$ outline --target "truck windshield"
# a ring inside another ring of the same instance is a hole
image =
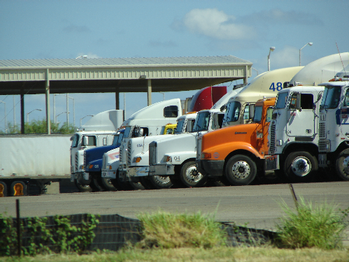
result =
[[[337,87],[327,86],[325,88],[323,97],[321,103],[321,108],[330,109],[337,108],[340,100],[341,88],[342,87],[335,86]]]
[[[79,135],[78,134],[74,134],[71,138],[70,140],[72,141],[71,147],[74,148],[78,146],[79,139]]]
[[[240,111],[241,107],[241,103],[237,101],[232,101],[234,102],[229,103],[226,114],[225,114],[224,118],[224,122],[234,122],[239,120]]]
[[[262,117],[263,107],[261,106],[256,106],[255,109],[253,121],[255,123],[261,123]]]
[[[118,138],[119,138],[119,134],[115,135],[114,136],[112,145],[114,146],[117,146]]]
[[[279,93],[277,96],[277,97],[276,101],[277,100],[276,104],[274,108],[277,109],[281,109],[285,108],[288,94],[288,92],[282,92],[284,93]]]
[[[132,128],[131,126],[127,126],[125,129],[124,133],[124,137],[127,138],[128,138],[131,132]]]
[[[208,111],[204,112],[199,112],[196,118],[193,130],[193,132],[205,131],[209,130],[208,129],[210,118],[210,112],[206,112]]]
[[[183,132],[183,128],[185,123],[185,118],[182,118],[177,121],[177,126],[175,130],[175,134],[181,134]]]

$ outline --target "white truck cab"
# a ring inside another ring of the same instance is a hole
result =
[[[89,185],[84,181],[88,181],[88,175],[84,169],[84,150],[98,146],[111,145],[117,130],[123,122],[123,110],[108,110],[99,113],[94,116],[81,127],[71,138],[70,158],[71,174],[71,181],[75,183],[79,190],[84,191],[89,190]]]
[[[327,169],[334,170],[338,177],[345,181],[349,181],[349,73],[345,70],[344,72],[338,73],[334,79],[330,82],[321,84],[325,89],[321,105],[320,113],[319,134],[319,166]]]
[[[251,120],[249,116],[250,107],[254,105],[256,102],[258,100],[265,97],[276,97],[277,93],[285,87],[286,87],[291,80],[304,66],[298,66],[296,67],[291,67],[279,69],[274,70],[265,72],[257,76],[249,83],[235,96],[231,97],[227,104],[227,109],[223,121],[222,125],[223,127],[232,125],[245,124],[250,122]]]
[[[128,151],[127,144],[130,138],[141,137],[145,137],[159,135],[163,131],[165,126],[170,123],[175,124],[177,118],[182,115],[181,101],[178,98],[155,103],[140,110],[135,113],[122,124],[125,129],[123,141],[120,147],[107,152],[104,154],[101,174],[103,178],[111,179],[114,186],[119,189],[128,186],[125,181],[119,179],[119,168],[120,160],[125,159],[126,155]],[[139,181],[133,180],[135,181],[129,181],[134,188],[144,188]],[[126,168],[123,164],[120,168],[122,170]]]

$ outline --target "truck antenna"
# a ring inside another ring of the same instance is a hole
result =
[[[338,46],[337,41],[336,43],[337,51],[338,51],[341,62],[343,67],[343,71],[345,72],[345,69],[343,61],[341,57],[341,56]]]

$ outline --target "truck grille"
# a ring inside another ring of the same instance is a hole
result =
[[[270,154],[274,154],[276,149],[275,146],[275,132],[276,126],[275,121],[272,121],[271,123],[270,130],[269,139],[270,137],[269,146],[269,152]]]
[[[126,155],[127,161],[127,165],[130,166],[131,166],[131,156],[132,142],[130,139],[127,144],[127,150],[126,154],[128,155]]]
[[[325,129],[326,131],[325,126],[325,122],[320,122],[319,125],[319,137],[322,138],[326,138],[326,134]]]
[[[319,139],[319,152],[326,152],[327,150],[327,140],[325,139]]]
[[[151,165],[155,165],[157,160],[156,159],[156,154],[157,142],[154,141],[149,144],[149,166]]]
[[[106,167],[108,160],[108,156],[109,155],[105,154],[103,155],[102,168],[102,169],[106,169]]]
[[[75,157],[75,172],[78,171],[79,165],[79,152],[76,152]]]

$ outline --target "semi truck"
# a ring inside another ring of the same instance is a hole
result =
[[[127,139],[123,145],[127,146],[127,151],[122,148],[121,147],[120,162],[118,173],[118,179],[124,183],[128,181],[131,182],[136,180],[142,183],[144,188],[155,188],[168,187],[172,186],[171,180],[164,176],[154,176],[150,178],[147,177],[149,166],[148,155],[148,146],[154,137],[150,138],[141,139],[137,138]],[[175,134],[176,135],[188,132],[191,132],[195,119],[196,113],[191,111],[210,107],[227,92],[227,86],[209,86],[200,90],[190,99],[191,101],[190,105],[186,108],[191,112],[182,116],[177,119],[177,126]]]
[[[275,156],[267,159],[274,159],[273,164],[278,173],[289,181],[294,182],[304,182],[312,180],[316,175],[320,175],[318,162],[319,152],[319,135],[320,131],[319,127],[320,105],[324,88],[322,82],[332,79],[335,74],[343,68],[343,64],[349,64],[349,53],[343,53],[323,57],[310,63],[293,78],[290,82],[290,87],[279,92],[274,112],[269,134],[270,138],[270,154]]]
[[[349,181],[349,99],[349,68],[347,68],[342,72],[338,73],[332,81],[321,84],[325,89],[320,109],[319,134],[319,154],[318,158],[320,167],[325,169],[331,173],[335,170],[335,172],[340,179],[347,181]]]
[[[111,145],[117,130],[121,125],[123,121],[123,110],[106,110],[95,115],[80,128],[71,138],[70,158],[71,178],[71,182],[74,182],[77,188],[81,191],[91,191],[90,185],[85,182],[85,181],[89,180],[88,175],[85,171],[84,160],[84,151],[90,148],[101,146]]]
[[[249,116],[251,123],[225,127],[202,135],[198,137],[197,146],[197,160],[196,158],[197,170],[206,178],[212,177],[233,185],[247,185],[252,183],[256,179],[257,174],[262,175],[265,169],[264,162],[264,157],[268,152],[268,129],[272,114],[273,107],[275,103],[275,97],[273,98],[266,98],[258,100],[254,105],[250,107]]]
[[[269,153],[275,157],[267,158],[273,160],[274,165],[273,169],[280,170],[279,175],[284,177],[291,182],[303,182],[311,180],[318,169],[318,138],[319,110],[324,87],[320,86],[294,86],[296,87],[286,88],[279,92],[277,96],[277,101],[274,108],[272,120],[269,133],[270,139],[270,144]]]
[[[0,135],[0,196],[19,196],[28,194],[29,187],[34,186],[38,188],[40,193],[45,193],[47,184],[48,185],[52,182],[58,182],[62,180],[69,180],[70,176],[70,161],[69,157],[70,143],[70,139],[71,135],[31,135]]]
[[[116,189],[130,189],[130,187],[137,189],[142,189],[144,188],[139,180],[127,181],[120,180],[118,175],[119,159],[119,154],[125,149],[126,151],[125,142],[128,138],[137,137],[145,137],[158,135],[163,133],[166,125],[170,123],[175,124],[178,117],[182,115],[182,111],[181,100],[177,98],[156,103],[146,107],[138,111],[125,121],[123,122],[122,127],[125,128],[123,139],[119,148],[116,148],[104,153],[103,158],[101,174],[103,179],[110,179]]]
[[[177,136],[180,134],[192,132],[193,124],[195,121],[197,113],[194,112],[183,115],[177,119],[177,127],[174,135],[165,135],[141,138],[136,138],[128,139],[124,144],[127,148],[121,148],[122,152],[124,152],[120,154],[120,163],[119,167],[118,174],[120,180],[125,182],[130,181],[138,181],[142,184],[145,189],[162,188],[170,188],[173,184],[171,180],[170,180],[168,176],[154,176],[148,177],[149,167],[149,144],[153,141],[159,139],[164,139],[170,136]]]
[[[133,138],[126,142],[127,146],[127,150],[122,150],[123,153],[120,156],[119,177],[123,180],[127,181],[139,179],[145,188],[166,188],[171,187],[173,183],[168,176],[164,175],[158,176],[159,175],[149,176],[149,154],[148,150],[150,141],[161,139],[159,140],[165,139],[165,136],[155,136],[157,137],[147,138],[142,140],[138,138]],[[196,116],[196,111],[202,109],[211,108],[213,103],[216,103],[223,96],[227,93],[227,86],[216,86],[212,87],[207,87],[202,89],[195,94],[191,100],[191,103],[188,108],[191,112],[177,119],[177,128],[175,134],[175,136],[186,133],[192,132],[193,126]]]
[[[278,89],[283,88],[285,82],[289,82],[296,73],[304,67],[289,67],[291,68],[278,69],[261,74],[254,79],[246,86],[235,90],[231,93],[226,95],[219,101],[215,104],[211,110],[203,110],[198,112],[193,131],[194,133],[171,137],[152,142],[149,146],[149,176],[156,175],[168,175],[174,182],[179,181],[186,187],[191,187],[203,185],[206,183],[208,177],[197,170],[196,166],[197,148],[196,150],[197,137],[205,133],[221,128],[223,122],[226,126],[247,123],[251,121],[249,114],[249,110],[253,107],[257,100],[263,98],[264,96],[275,97]],[[220,177],[211,177],[213,184],[220,185],[225,182],[220,180]],[[232,111],[234,113],[232,118]]]

